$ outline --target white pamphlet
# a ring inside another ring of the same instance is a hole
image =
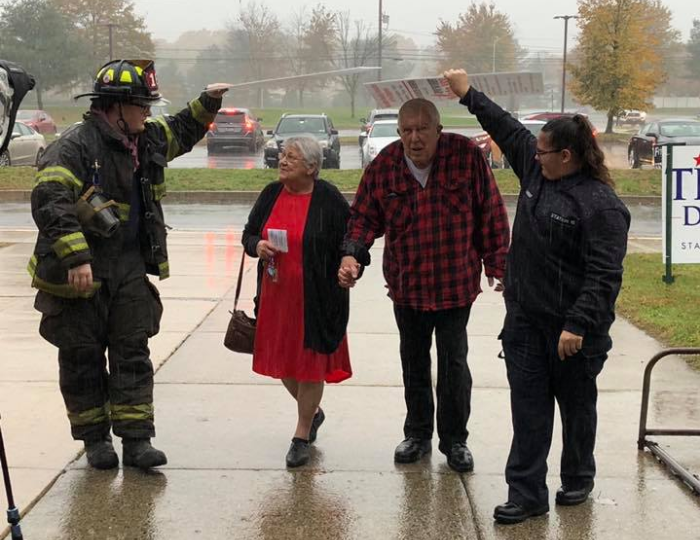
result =
[[[283,253],[287,253],[288,251],[287,230],[273,229],[268,229],[268,239],[273,245],[278,250]]]

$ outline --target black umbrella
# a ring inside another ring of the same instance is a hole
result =
[[[34,78],[30,75],[21,67],[11,62],[0,59],[0,154],[5,151],[9,143],[14,124],[17,111],[22,100],[28,91],[34,88],[35,83]]]
[[[11,62],[0,59],[0,154],[7,149],[13,128],[17,111],[22,100],[28,91],[34,87],[35,83],[34,78],[19,66]],[[0,462],[8,503],[7,517],[11,528],[11,540],[22,540],[23,537],[19,523],[20,517],[19,511],[15,506],[9,474],[9,470],[2,432],[0,427]]]

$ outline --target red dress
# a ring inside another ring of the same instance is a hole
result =
[[[276,279],[269,276],[267,264],[264,271],[257,323],[253,362],[253,370],[257,373],[275,378],[290,378],[304,382],[322,382],[335,383],[343,381],[352,375],[346,335],[334,353],[323,354],[304,347],[304,296],[302,244],[304,230],[312,194],[295,195],[283,188],[263,229],[262,238],[268,240],[268,229],[287,230],[288,253],[278,253],[275,257]]]

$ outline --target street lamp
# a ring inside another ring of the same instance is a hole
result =
[[[569,19],[575,19],[580,18],[576,15],[565,15],[561,16],[555,16],[554,19],[563,19],[565,24],[564,27],[564,38],[563,61],[562,90],[561,112],[564,113],[565,108],[566,76],[567,45],[568,27],[568,23]]]
[[[501,39],[501,36],[494,38],[493,44],[492,63],[492,72],[495,73],[496,71],[496,46],[497,42]]]

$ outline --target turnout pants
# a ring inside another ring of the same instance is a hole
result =
[[[404,427],[404,436],[425,439],[432,439],[435,412],[432,387],[430,350],[434,331],[437,350],[437,429],[440,441],[440,451],[447,453],[453,443],[466,442],[468,434],[467,424],[470,413],[472,378],[467,362],[468,345],[467,328],[471,306],[437,311],[420,311],[394,304],[395,317],[400,334],[400,352],[402,367],[405,399],[407,411]]]
[[[588,335],[584,337],[583,349],[573,356],[560,360],[556,351],[562,327],[555,327],[549,330],[533,324],[516,304],[508,303],[506,320],[501,336],[511,393],[511,406],[513,437],[506,468],[506,478],[509,488],[508,500],[516,503],[527,509],[538,508],[548,505],[548,491],[546,483],[547,459],[552,440],[555,399],[558,404],[562,423],[563,448],[561,458],[561,483],[571,489],[581,489],[592,484],[596,470],[594,455],[597,421],[597,389],[596,378],[602,369],[612,342],[608,335]]]
[[[94,278],[102,284],[93,297],[86,299],[63,299],[41,291],[37,295],[35,306],[42,314],[40,333],[48,341],[58,347],[59,373],[60,387],[68,413],[74,439],[87,440],[107,436],[111,427],[117,436],[133,438],[145,438],[154,436],[153,382],[153,369],[147,339],[158,332],[163,308],[157,290],[146,278],[143,260],[138,252],[126,253],[115,262],[107,279]]]

